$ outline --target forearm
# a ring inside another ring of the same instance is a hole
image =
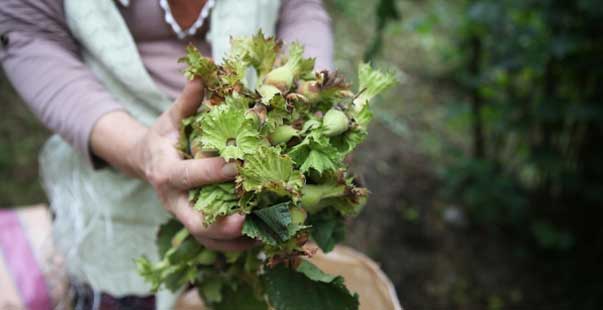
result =
[[[3,67],[7,77],[30,108],[46,127],[59,135],[83,155],[89,162],[92,157],[89,151],[91,131],[102,115],[124,109],[121,105],[96,78],[92,71],[83,63],[78,53],[79,48],[67,28],[63,14],[62,1],[56,0],[41,1],[29,0],[1,0],[0,5],[0,31],[3,35],[3,41],[0,47],[0,63]]]
[[[140,164],[137,150],[138,144],[147,131],[147,128],[124,111],[115,111],[106,114],[99,118],[91,131],[90,140],[90,148],[92,153],[104,160],[112,166],[131,177],[144,178],[144,174],[140,168]]]

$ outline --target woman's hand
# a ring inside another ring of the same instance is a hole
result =
[[[147,129],[124,112],[113,112],[102,117],[96,124],[91,136],[91,145],[94,153],[125,173],[148,181],[155,189],[165,209],[174,215],[191,233],[201,243],[212,250],[233,251],[243,250],[253,246],[254,241],[240,235],[245,216],[235,215],[222,218],[212,225],[204,227],[202,214],[191,207],[187,193],[189,189],[215,183],[230,181],[237,175],[236,163],[225,163],[223,159],[217,157],[211,158],[183,160],[175,147],[178,141],[180,120],[194,114],[204,94],[202,84],[198,79],[187,83],[181,94],[172,107],[161,115],[153,126]]]

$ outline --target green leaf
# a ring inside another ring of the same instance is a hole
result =
[[[242,95],[238,92],[233,92],[233,93],[225,98],[225,102],[223,104],[231,107],[237,110],[247,110],[250,106],[253,101],[249,98],[243,95]]]
[[[193,266],[182,265],[175,268],[173,272],[169,272],[163,281],[166,288],[171,291],[175,292],[195,279],[197,275],[197,269]]]
[[[187,55],[181,58],[177,61],[188,64],[186,69],[184,73],[187,78],[192,80],[196,77],[200,77],[203,81],[206,87],[211,87],[215,86],[218,82],[218,68],[214,62],[209,58],[203,56],[194,45],[190,44],[186,49]]]
[[[271,245],[276,245],[281,242],[288,240],[291,236],[289,229],[291,222],[291,217],[289,209],[289,203],[288,202],[275,205],[271,207],[261,209],[249,214],[246,218],[242,231],[243,235],[256,239]]]
[[[326,208],[333,208],[337,210],[341,215],[346,216],[354,216],[358,215],[364,206],[366,202],[366,198],[367,194],[365,188],[353,188],[353,190],[359,190],[359,193],[351,193],[348,197],[343,197],[329,198],[321,200],[320,204]]]
[[[302,142],[292,148],[288,153],[288,154],[299,167],[300,171],[305,173],[313,169],[322,174],[324,172],[328,170],[336,170],[341,164],[341,156],[337,149],[329,144],[328,138],[317,134],[307,135]]]
[[[290,67],[294,80],[312,73],[315,63],[315,58],[304,58],[304,48],[302,44],[298,42],[292,42],[288,47],[288,57],[285,66]]]
[[[398,81],[394,73],[390,72],[382,72],[376,69],[373,69],[369,64],[365,63],[366,64],[360,64],[358,69],[359,89],[360,93],[354,100],[354,107],[356,111],[361,111],[368,102],[380,93],[398,83]]]
[[[366,130],[369,124],[373,117],[373,114],[370,109],[368,105],[365,105],[363,108],[353,114],[354,121],[361,127],[359,128]]]
[[[274,96],[267,104],[273,108],[268,112],[264,128],[271,132],[278,127],[283,125],[286,121],[290,121],[292,116],[291,112],[287,111],[287,104],[284,98],[279,94]]]
[[[360,144],[365,140],[368,134],[365,129],[357,128],[351,128],[343,134],[336,136],[330,138],[330,142],[337,150],[337,152],[344,156],[350,153]]]
[[[299,196],[299,192],[304,183],[304,178],[302,174],[294,169],[292,160],[287,156],[281,155],[278,149],[271,147],[261,147],[252,154],[246,156],[244,164],[237,179],[237,183],[241,184],[245,191],[252,191],[259,192],[267,190],[282,196],[291,196],[295,199]]]
[[[313,215],[308,218],[308,224],[312,226],[311,233],[311,237],[322,250],[325,253],[332,251],[336,244],[342,242],[345,238],[345,227],[343,219],[341,216],[332,210],[327,209]]]
[[[239,37],[231,39],[231,48],[230,55],[237,55],[237,58],[241,60],[255,68],[260,78],[261,78],[271,70],[274,64],[278,52],[280,51],[281,43],[277,41],[272,37],[265,37],[261,30],[254,36],[250,37]]]
[[[234,183],[223,183],[203,187],[200,191],[199,197],[195,203],[194,208],[202,212],[204,216],[204,222],[208,225],[212,224],[220,217],[233,214],[238,208],[238,202],[239,200],[235,193],[235,187]]]
[[[267,302],[257,297],[254,293],[253,289],[248,285],[245,284],[238,286],[236,290],[229,287],[225,287],[222,292],[223,298],[221,302],[212,305],[215,310],[268,310],[269,308]]]
[[[288,239],[290,237],[288,227],[291,223],[291,217],[290,212],[288,207],[290,203],[286,202],[287,203],[281,203],[271,207],[258,210],[253,213],[274,232],[278,235],[279,239],[283,241]]]
[[[318,282],[328,283],[332,283],[335,281],[339,281],[338,277],[333,275],[328,274],[324,272],[314,265],[304,259],[295,270],[303,274],[307,277],[312,280]]]
[[[313,169],[320,173],[329,170],[334,170],[339,167],[337,157],[332,154],[337,154],[335,150],[328,147],[324,148],[313,148],[309,147],[309,152],[302,165],[300,167],[300,171],[307,172],[311,169]]]
[[[193,260],[196,256],[200,254],[203,248],[192,236],[187,237],[172,253],[170,250],[166,256],[169,262],[173,264],[177,264],[186,263]]]
[[[206,266],[212,265],[214,264],[217,258],[217,253],[211,250],[207,249],[203,249],[203,251],[194,259],[195,263],[202,265],[208,265]]]
[[[180,222],[175,219],[170,219],[169,221],[161,225],[159,229],[156,242],[158,247],[159,253],[159,257],[163,257],[168,250],[172,247],[172,239],[184,226]]]
[[[224,280],[217,277],[211,277],[202,281],[198,287],[199,294],[202,296],[204,301],[210,304],[218,303],[222,301],[223,297],[222,290],[224,286]]]
[[[227,88],[235,89],[237,85],[240,85],[245,77],[247,72],[248,64],[241,59],[242,55],[232,54],[232,53],[224,58],[221,71],[220,77],[223,89],[229,89]]]
[[[269,302],[275,309],[282,310],[314,310],[318,309],[341,310],[354,310],[359,308],[358,294],[351,294],[343,284],[343,278],[328,276],[321,272],[316,272],[317,268],[302,264],[302,272],[289,269],[281,265],[271,269],[267,269],[263,277],[267,296]]]
[[[259,133],[253,120],[245,117],[246,110],[242,109],[236,105],[226,104],[221,104],[202,116],[200,126],[203,131],[200,139],[205,148],[217,150],[221,156],[226,160],[233,159],[243,159],[246,154],[254,153],[257,148],[263,144],[258,138]]]
[[[137,268],[138,273],[145,281],[151,285],[151,291],[156,292],[159,288],[161,286],[162,280],[161,274],[159,270],[153,265],[147,257],[138,257],[135,261]]]

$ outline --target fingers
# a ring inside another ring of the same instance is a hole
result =
[[[220,183],[232,180],[238,173],[237,163],[226,163],[222,158],[214,157],[215,158],[210,158],[183,160],[175,162],[169,172],[169,182],[174,187],[183,190],[215,183]]]
[[[208,226],[204,226],[202,214],[191,207],[185,194],[182,194],[177,198],[173,209],[171,210],[174,215],[189,231],[199,242],[211,250],[224,251],[242,251],[256,246],[259,243],[255,240],[242,236],[242,230],[245,219],[245,216],[236,214],[218,219],[214,224]]]
[[[188,80],[180,95],[176,101],[174,105],[170,110],[170,118],[174,124],[178,124],[183,119],[195,113],[202,101],[204,93],[203,82],[199,79],[195,79],[193,80]]]
[[[242,236],[242,230],[245,219],[244,215],[235,214],[233,215],[227,216],[219,219],[213,224],[203,228],[200,232],[203,236],[213,239],[220,240],[230,240],[238,238]]]
[[[211,225],[207,226],[204,225],[202,213],[192,208],[185,194],[182,194],[178,199],[171,211],[174,215],[189,231],[193,235],[198,239],[211,239],[219,241],[230,241],[238,239],[242,237],[242,230],[245,219],[245,216],[236,214],[221,218]]]

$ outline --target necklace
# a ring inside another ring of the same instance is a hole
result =
[[[208,0],[202,9],[199,15],[193,24],[187,29],[182,29],[173,16],[171,9],[167,0],[160,0],[159,3],[165,14],[164,18],[166,22],[172,29],[179,39],[183,39],[189,36],[193,36],[203,25],[215,3],[215,0]]]

